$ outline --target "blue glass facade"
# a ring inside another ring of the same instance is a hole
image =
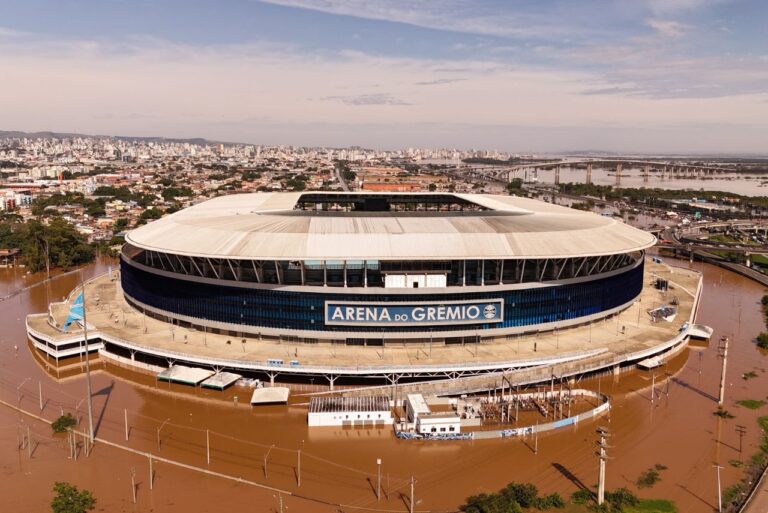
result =
[[[391,327],[333,326],[325,324],[325,300],[360,302],[447,301],[501,299],[505,302],[503,322],[439,326],[440,331],[457,331],[474,329],[523,327],[552,322],[571,320],[599,313],[629,303],[640,294],[643,284],[643,264],[618,274],[579,283],[505,291],[486,292],[403,295],[379,293],[372,289],[370,294],[336,293],[313,293],[223,286],[161,276],[138,268],[121,259],[121,275],[122,287],[127,296],[149,306],[174,314],[238,325],[268,328],[299,330],[362,332],[374,333],[405,331],[430,331],[429,327]]]

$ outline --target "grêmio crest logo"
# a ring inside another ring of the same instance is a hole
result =
[[[474,301],[391,303],[374,303],[325,301],[325,324],[330,325],[346,325],[369,326],[400,325],[410,326],[429,325],[494,323],[503,321],[503,299],[497,299]]]

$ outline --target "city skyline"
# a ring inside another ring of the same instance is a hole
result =
[[[7,5],[0,26],[0,64],[9,71],[0,92],[4,107],[1,129],[178,138],[201,137],[211,140],[272,145],[390,148],[413,147],[487,148],[515,152],[607,151],[649,153],[764,153],[763,142],[768,131],[768,56],[759,33],[768,16],[757,1],[695,0],[620,2],[514,2],[432,2],[413,7],[400,0],[381,4],[364,0],[273,0],[269,2],[156,2],[62,3],[43,0]]]

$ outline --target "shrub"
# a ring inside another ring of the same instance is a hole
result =
[[[724,409],[720,406],[718,406],[718,408],[713,414],[719,417],[726,419],[730,419],[734,418],[734,417],[731,413]]]
[[[62,433],[75,426],[77,422],[75,418],[69,413],[61,416],[57,419],[51,423],[52,428],[55,433]]]
[[[641,474],[639,478],[637,479],[636,484],[639,489],[647,488],[651,487],[661,480],[660,474],[655,468],[651,468]]]
[[[605,500],[616,510],[620,511],[626,507],[637,506],[640,501],[631,491],[624,487],[621,487],[612,492],[605,492]]]
[[[533,507],[538,496],[538,492],[536,486],[530,483],[519,483],[511,482],[500,493],[510,501],[514,501],[524,508]]]
[[[94,508],[95,500],[90,491],[84,490],[80,490],[75,486],[65,482],[56,482],[53,489],[56,494],[51,502],[51,508],[54,513],[83,513]]]
[[[757,345],[762,349],[768,349],[768,332],[762,332],[758,335],[757,340]]]
[[[576,504],[582,505],[587,503],[593,500],[595,496],[591,491],[585,488],[582,488],[572,493],[571,500]]]
[[[556,509],[560,509],[566,507],[566,503],[562,497],[557,493],[552,493],[552,494],[537,498],[535,503],[535,507],[540,510]]]

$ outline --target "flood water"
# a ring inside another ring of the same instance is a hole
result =
[[[454,511],[468,495],[497,490],[510,481],[534,482],[544,492],[557,491],[565,495],[597,482],[596,426],[605,425],[611,430],[607,487],[633,486],[640,474],[657,463],[667,467],[655,487],[638,491],[640,496],[672,499],[681,511],[711,511],[716,503],[715,461],[723,465],[723,488],[739,480],[741,471],[727,461],[745,459],[757,450],[759,435],[756,417],[768,414],[768,405],[753,411],[734,404],[739,399],[767,399],[766,358],[751,341],[764,327],[759,304],[763,287],[719,268],[696,263],[705,276],[705,286],[697,320],[716,329],[708,348],[687,348],[663,369],[656,369],[656,391],[651,401],[652,373],[639,371],[581,381],[578,386],[610,393],[613,406],[611,416],[538,437],[538,454],[533,454],[533,440],[503,439],[480,441],[408,441],[395,439],[390,429],[307,428],[305,398],[294,395],[291,406],[246,407],[249,392],[241,388],[217,394],[154,381],[152,377],[97,362],[92,378],[97,436],[145,452],[264,484],[303,496],[284,498],[288,511],[407,511],[411,475],[414,479],[417,511]],[[148,459],[97,443],[92,456],[69,460],[66,439],[52,437],[50,429],[0,404],[0,494],[14,512],[47,510],[53,481],[66,479],[93,491],[103,511],[200,511],[221,510],[278,511],[280,494],[155,462],[154,490],[148,490]],[[24,318],[28,312],[44,312],[49,301],[65,296],[81,279],[76,272],[40,285],[0,303],[0,399],[39,413],[38,385],[43,390],[43,416],[49,419],[71,410],[84,420],[86,384],[82,375],[52,377],[45,369],[46,359],[34,354],[25,339]],[[724,420],[714,415],[720,372],[717,342],[723,334],[730,337],[725,406],[736,418]],[[42,276],[22,278],[20,271],[0,270],[0,296],[39,280]],[[36,444],[32,459],[17,444],[29,424]],[[383,497],[376,501],[377,458],[381,459]],[[113,262],[103,261],[86,269],[85,276],[101,273]],[[135,506],[132,501],[130,483],[132,468],[140,487]],[[741,456],[736,425],[746,426]],[[206,461],[206,429],[210,439],[210,466]],[[301,487],[296,485],[301,449]],[[757,376],[746,381],[740,376],[752,370]],[[125,415],[129,424],[129,440],[125,442]]]
[[[628,188],[652,188],[656,187],[673,190],[716,191],[721,191],[733,193],[745,196],[768,196],[768,175],[739,173],[739,174],[728,173],[705,175],[701,178],[680,176],[661,180],[661,172],[650,172],[648,182],[644,181],[642,169],[632,168],[622,170],[621,187]],[[616,186],[615,170],[594,168],[592,175],[592,183],[596,185],[605,185]],[[586,169],[575,169],[564,167],[560,173],[560,183],[584,183],[586,179]],[[536,174],[539,183],[553,184],[555,179],[555,170],[539,170]],[[516,173],[514,177],[525,178],[525,173],[521,171]],[[528,177],[534,176],[529,170]]]

